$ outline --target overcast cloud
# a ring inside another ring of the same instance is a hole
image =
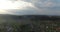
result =
[[[11,14],[22,15],[30,15],[31,14],[36,15],[34,14],[38,15],[36,14],[43,15],[60,15],[60,0],[19,0],[22,1],[26,3],[26,7],[24,7],[21,9],[8,9],[4,11],[10,12],[7,14]],[[13,0],[11,0],[11,1],[12,1]],[[29,5],[28,6],[28,4],[29,4]]]

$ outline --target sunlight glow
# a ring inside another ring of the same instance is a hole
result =
[[[9,10],[13,9],[11,10],[18,9],[23,9],[30,6],[31,7],[33,7],[31,3],[26,2],[19,0],[15,1],[9,0],[0,0],[0,14],[14,14],[12,12],[8,12],[8,10]],[[6,12],[6,10],[7,10],[7,11]]]
[[[29,3],[22,1],[18,0],[20,1],[14,1],[10,0],[12,1],[8,0],[0,0],[0,14],[10,14],[8,13],[12,14],[11,13],[6,11],[6,10],[13,9],[23,9],[25,7],[29,6]]]
[[[14,14],[14,13],[7,11],[3,9],[0,9],[0,14]]]
[[[0,0],[0,9],[21,9],[29,5],[28,3],[21,1],[14,1],[14,2],[7,0]]]

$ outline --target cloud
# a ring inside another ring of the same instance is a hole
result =
[[[21,1],[14,1],[10,0],[12,1],[2,0],[4,1],[0,0],[0,9],[20,9],[30,6],[31,8],[32,4],[27,2]]]
[[[28,5],[25,7],[21,9],[8,9],[8,10],[5,10],[9,12],[9,14],[16,14],[16,15],[31,15],[32,14],[34,15],[35,14],[35,15],[60,15],[60,0],[19,0],[19,1],[22,1],[24,2],[27,3],[26,5]],[[25,5],[25,4],[24,4]],[[29,5],[28,4],[29,4]]]
[[[35,6],[44,7],[50,7],[55,6],[57,2],[55,1],[57,0],[23,0],[21,1],[29,2],[35,5]]]
[[[18,11],[18,9],[6,10],[7,11],[11,13],[11,14],[18,15],[60,15],[60,10],[59,12],[60,8],[58,10],[58,7],[48,8],[50,7],[46,8],[43,8],[39,9],[31,7],[27,7],[23,9],[19,9]]]
[[[14,13],[4,10],[0,10],[0,14],[12,14]]]
[[[13,13],[11,14],[20,15],[29,15],[33,14],[31,15],[38,14],[38,11],[32,7],[27,7],[23,9],[18,9],[6,10],[7,11]]]

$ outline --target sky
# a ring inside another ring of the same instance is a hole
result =
[[[60,0],[0,0],[0,14],[7,14],[20,15],[60,15]]]

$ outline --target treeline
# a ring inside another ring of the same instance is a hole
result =
[[[36,20],[60,20],[60,16],[56,16],[44,15],[1,15],[1,16],[6,17],[10,18],[9,17],[17,20],[18,19],[25,19]]]
[[[24,19],[28,18],[26,19],[37,20],[54,20],[52,21],[56,20],[60,20],[60,16],[53,16],[41,15],[25,15],[21,16],[16,16],[18,17],[14,16],[16,17],[13,16],[14,19],[23,19],[26,18]]]

